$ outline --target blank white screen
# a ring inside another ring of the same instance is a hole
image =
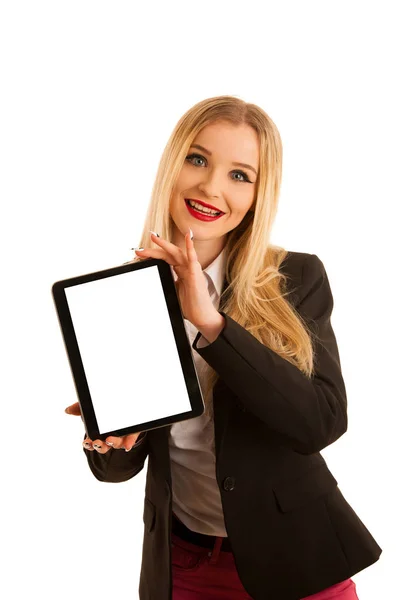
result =
[[[87,380],[100,433],[116,430],[191,410],[191,406],[157,267],[155,266],[66,288],[65,291]]]

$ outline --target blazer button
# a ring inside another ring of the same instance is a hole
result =
[[[235,487],[235,478],[233,477],[226,477],[223,483],[224,490],[228,491],[232,491]]]

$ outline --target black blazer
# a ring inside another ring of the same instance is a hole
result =
[[[288,298],[319,336],[316,352],[316,374],[310,381],[300,370],[257,340],[253,335],[222,311],[227,323],[216,340],[205,348],[195,348],[201,333],[196,336],[192,346],[220,376],[213,390],[216,458],[216,476],[221,495],[225,523],[239,576],[245,589],[254,600],[297,600],[320,591],[353,576],[378,560],[382,550],[342,494],[320,451],[337,440],[347,429],[347,401],[336,340],[330,321],[333,303],[329,281],[322,261],[315,254],[289,252],[280,269],[289,276]],[[172,496],[168,441],[170,430],[168,426],[144,432],[130,452],[112,449],[103,455],[84,449],[91,471],[98,480],[108,482],[125,481],[140,473],[148,456],[148,465],[144,504],[144,536],[139,592],[141,600],[171,600],[171,500]]]

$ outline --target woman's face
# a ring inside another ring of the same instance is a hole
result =
[[[170,211],[174,226],[174,238],[184,237],[190,227],[193,232],[194,240],[202,241],[220,238],[238,226],[255,200],[256,181],[259,167],[259,144],[257,132],[248,125],[234,125],[226,121],[218,121],[204,127],[194,140],[190,148],[171,196]],[[189,210],[187,203],[188,199],[205,203],[224,213],[219,218],[207,221],[198,219]]]

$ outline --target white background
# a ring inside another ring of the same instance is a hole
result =
[[[260,105],[277,124],[284,146],[283,185],[273,242],[292,250],[316,253],[325,265],[335,300],[332,322],[337,338],[348,397],[349,429],[343,437],[322,452],[345,497],[384,550],[378,562],[354,576],[360,600],[396,597],[398,570],[398,418],[397,294],[398,284],[397,210],[399,201],[398,21],[395,17],[396,2],[259,1],[138,3],[78,0],[22,2],[11,0],[0,3],[1,290],[2,534],[4,597],[54,599],[137,598],[143,533],[143,503],[146,468],[135,478],[119,485],[98,482],[89,470],[81,445],[84,430],[80,418],[66,415],[63,409],[77,400],[52,300],[51,285],[57,280],[117,265],[133,258],[130,248],[137,245],[161,153],[179,117],[196,102],[213,95],[230,94]]]

